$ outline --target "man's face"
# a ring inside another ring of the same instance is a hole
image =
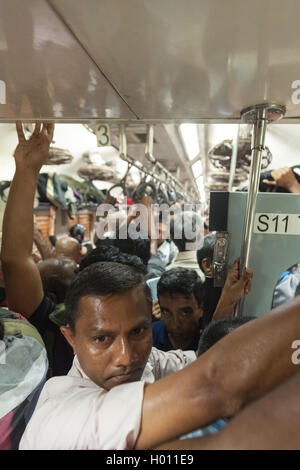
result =
[[[62,328],[63,333],[73,348],[83,370],[93,382],[107,390],[121,384],[140,380],[152,347],[152,331],[151,308],[146,299],[143,286],[140,285],[124,293],[108,296],[86,295],[79,300],[79,315],[76,321],[74,334],[69,328]]]
[[[186,296],[182,294],[173,294],[165,293],[159,296],[159,301],[161,312],[161,319],[164,323],[168,332],[168,336],[173,348],[185,349],[196,339],[199,334],[200,327],[199,326],[199,321],[203,313],[202,308],[198,306],[198,303],[194,295]]]

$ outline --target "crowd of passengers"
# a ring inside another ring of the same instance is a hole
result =
[[[206,228],[197,249],[186,249],[191,240],[185,238],[184,225],[203,228],[195,211],[179,210],[167,220],[157,217],[158,239],[153,243],[150,228],[148,237],[131,238],[129,226],[136,221],[128,215],[126,239],[118,237],[118,232],[96,239],[89,247],[83,246],[84,227],[77,225],[65,236],[52,240],[52,247],[44,240],[34,219],[33,206],[39,172],[47,157],[54,130],[54,123],[37,123],[31,138],[25,139],[22,124],[17,122],[18,144],[14,152],[15,172],[10,189],[3,221],[1,254],[0,367],[0,449],[36,450],[41,449],[211,449],[298,448],[299,410],[297,396],[300,390],[300,374],[292,355],[291,345],[300,337],[300,296],[283,302],[266,315],[237,317],[233,315],[238,301],[250,291],[253,272],[247,267],[240,274],[240,262],[236,260],[229,271],[223,288],[213,286],[213,257],[216,235]],[[300,183],[292,169],[283,169],[263,182],[271,188],[285,186],[289,192],[300,192]],[[145,193],[138,202],[149,208],[154,201]],[[178,226],[182,228],[180,238],[176,238]]]

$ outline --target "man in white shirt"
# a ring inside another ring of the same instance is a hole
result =
[[[61,327],[62,332],[73,348],[76,355],[71,369],[67,376],[53,378],[47,382],[33,417],[23,437],[20,449],[122,449],[133,448],[139,433],[145,382],[150,383],[181,369],[195,360],[196,356],[193,351],[183,352],[179,350],[166,354],[152,347],[151,310],[152,300],[148,286],[143,281],[144,273],[142,267],[135,263],[135,257],[128,256],[128,264],[109,262],[95,263],[84,269],[77,277],[65,302],[70,327]]]
[[[295,373],[297,369],[291,360],[290,348],[296,331],[300,332],[299,306],[300,299],[280,307],[274,311],[237,329],[196,360],[194,353],[178,351],[164,353],[152,348],[151,325],[151,296],[142,274],[133,266],[109,262],[94,263],[81,271],[73,283],[65,302],[69,326],[60,328],[76,353],[72,369],[67,376],[55,377],[47,382],[42,392],[36,408],[21,440],[20,449],[94,449],[111,450],[151,448],[223,416],[232,416],[248,402],[262,395],[284,379]]]
[[[65,302],[69,326],[60,328],[76,354],[72,368],[67,376],[55,377],[46,382],[34,413],[21,440],[20,450],[59,449],[87,449],[118,450],[151,448],[224,416],[232,416],[248,402],[262,395],[283,380],[295,373],[297,369],[291,360],[290,347],[295,337],[295,331],[300,332],[299,305],[300,299],[280,307],[272,313],[248,323],[226,337],[196,360],[194,353],[178,351],[164,353],[152,348],[151,323],[151,295],[143,274],[134,266],[110,262],[102,262],[93,264],[81,271],[73,283]]]
[[[72,285],[66,299],[66,310],[69,325],[60,329],[75,352],[73,366],[68,375],[51,378],[44,387],[36,408],[21,440],[19,449],[149,449],[171,440],[223,417],[233,416],[247,403],[263,395],[283,380],[296,373],[298,367],[291,360],[291,346],[300,333],[299,298],[280,306],[269,314],[250,322],[228,335],[196,360],[189,354],[176,351],[161,354],[152,349],[151,294],[141,271],[137,267],[112,262],[94,263],[79,273]],[[31,138],[26,141],[20,122],[17,126],[19,144],[15,152],[16,171],[12,184],[4,221],[2,247],[2,261],[9,306],[30,316],[40,304],[44,296],[39,272],[31,257],[32,241],[32,208],[38,174],[47,157],[54,128],[52,124],[37,124]]]

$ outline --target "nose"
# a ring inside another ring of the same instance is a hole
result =
[[[129,368],[133,365],[132,364],[138,361],[138,355],[135,350],[133,346],[127,338],[120,338],[120,340],[115,343],[114,360],[114,365],[117,367]]]
[[[172,330],[179,331],[181,329],[182,325],[181,319],[179,315],[175,314],[174,315],[172,319]]]

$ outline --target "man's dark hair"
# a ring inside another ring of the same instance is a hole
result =
[[[225,318],[211,323],[205,328],[200,337],[198,348],[198,356],[204,353],[216,343],[220,340],[225,336],[235,330],[235,329],[256,318],[252,316],[244,316],[246,317]]]
[[[199,234],[201,234],[201,222],[202,222],[200,216],[196,212],[192,211],[182,211],[176,214],[171,218],[170,225],[170,234],[171,238],[177,247],[180,252],[187,251],[187,244],[195,243]],[[186,237],[187,228],[192,231],[190,232],[195,236],[191,239]]]
[[[144,275],[139,268],[136,268],[133,260],[132,264],[124,264],[107,261],[94,263],[82,270],[77,276],[70,287],[65,300],[65,304],[67,320],[70,327],[75,331],[75,324],[78,317],[78,303],[81,297],[86,295],[111,296],[129,291],[139,285],[143,285],[146,299],[149,303],[149,312],[151,312],[152,300],[151,291],[144,279]]]
[[[83,258],[79,266],[79,272],[91,265],[95,263],[102,262],[113,262],[123,264],[134,267],[138,271],[142,274],[146,276],[147,271],[146,267],[140,258],[136,256],[126,253],[122,252],[119,248],[110,244],[105,243],[104,245],[100,244]]]
[[[158,298],[164,294],[180,294],[186,296],[190,296],[193,294],[197,300],[198,306],[201,306],[203,302],[204,292],[204,286],[201,279],[195,270],[183,268],[178,268],[170,269],[169,271],[165,271],[160,278],[157,285],[157,292]]]
[[[211,233],[207,235],[204,238],[203,246],[198,250],[197,251],[197,259],[200,269],[202,269],[202,265],[201,265],[203,258],[207,258],[212,261],[213,260],[213,256],[214,248],[216,241],[216,233]]]
[[[54,303],[58,304],[63,303],[68,289],[72,282],[75,276],[76,263],[71,260],[63,258],[58,259],[56,258],[49,258],[38,263],[38,269],[39,269],[44,291],[53,301]]]
[[[116,234],[116,238],[112,239],[97,240],[96,245],[97,248],[106,245],[117,247],[121,252],[136,256],[140,258],[146,267],[151,255],[150,250],[150,241],[149,237],[145,239],[141,237],[134,239],[127,234],[127,239],[119,239]]]

